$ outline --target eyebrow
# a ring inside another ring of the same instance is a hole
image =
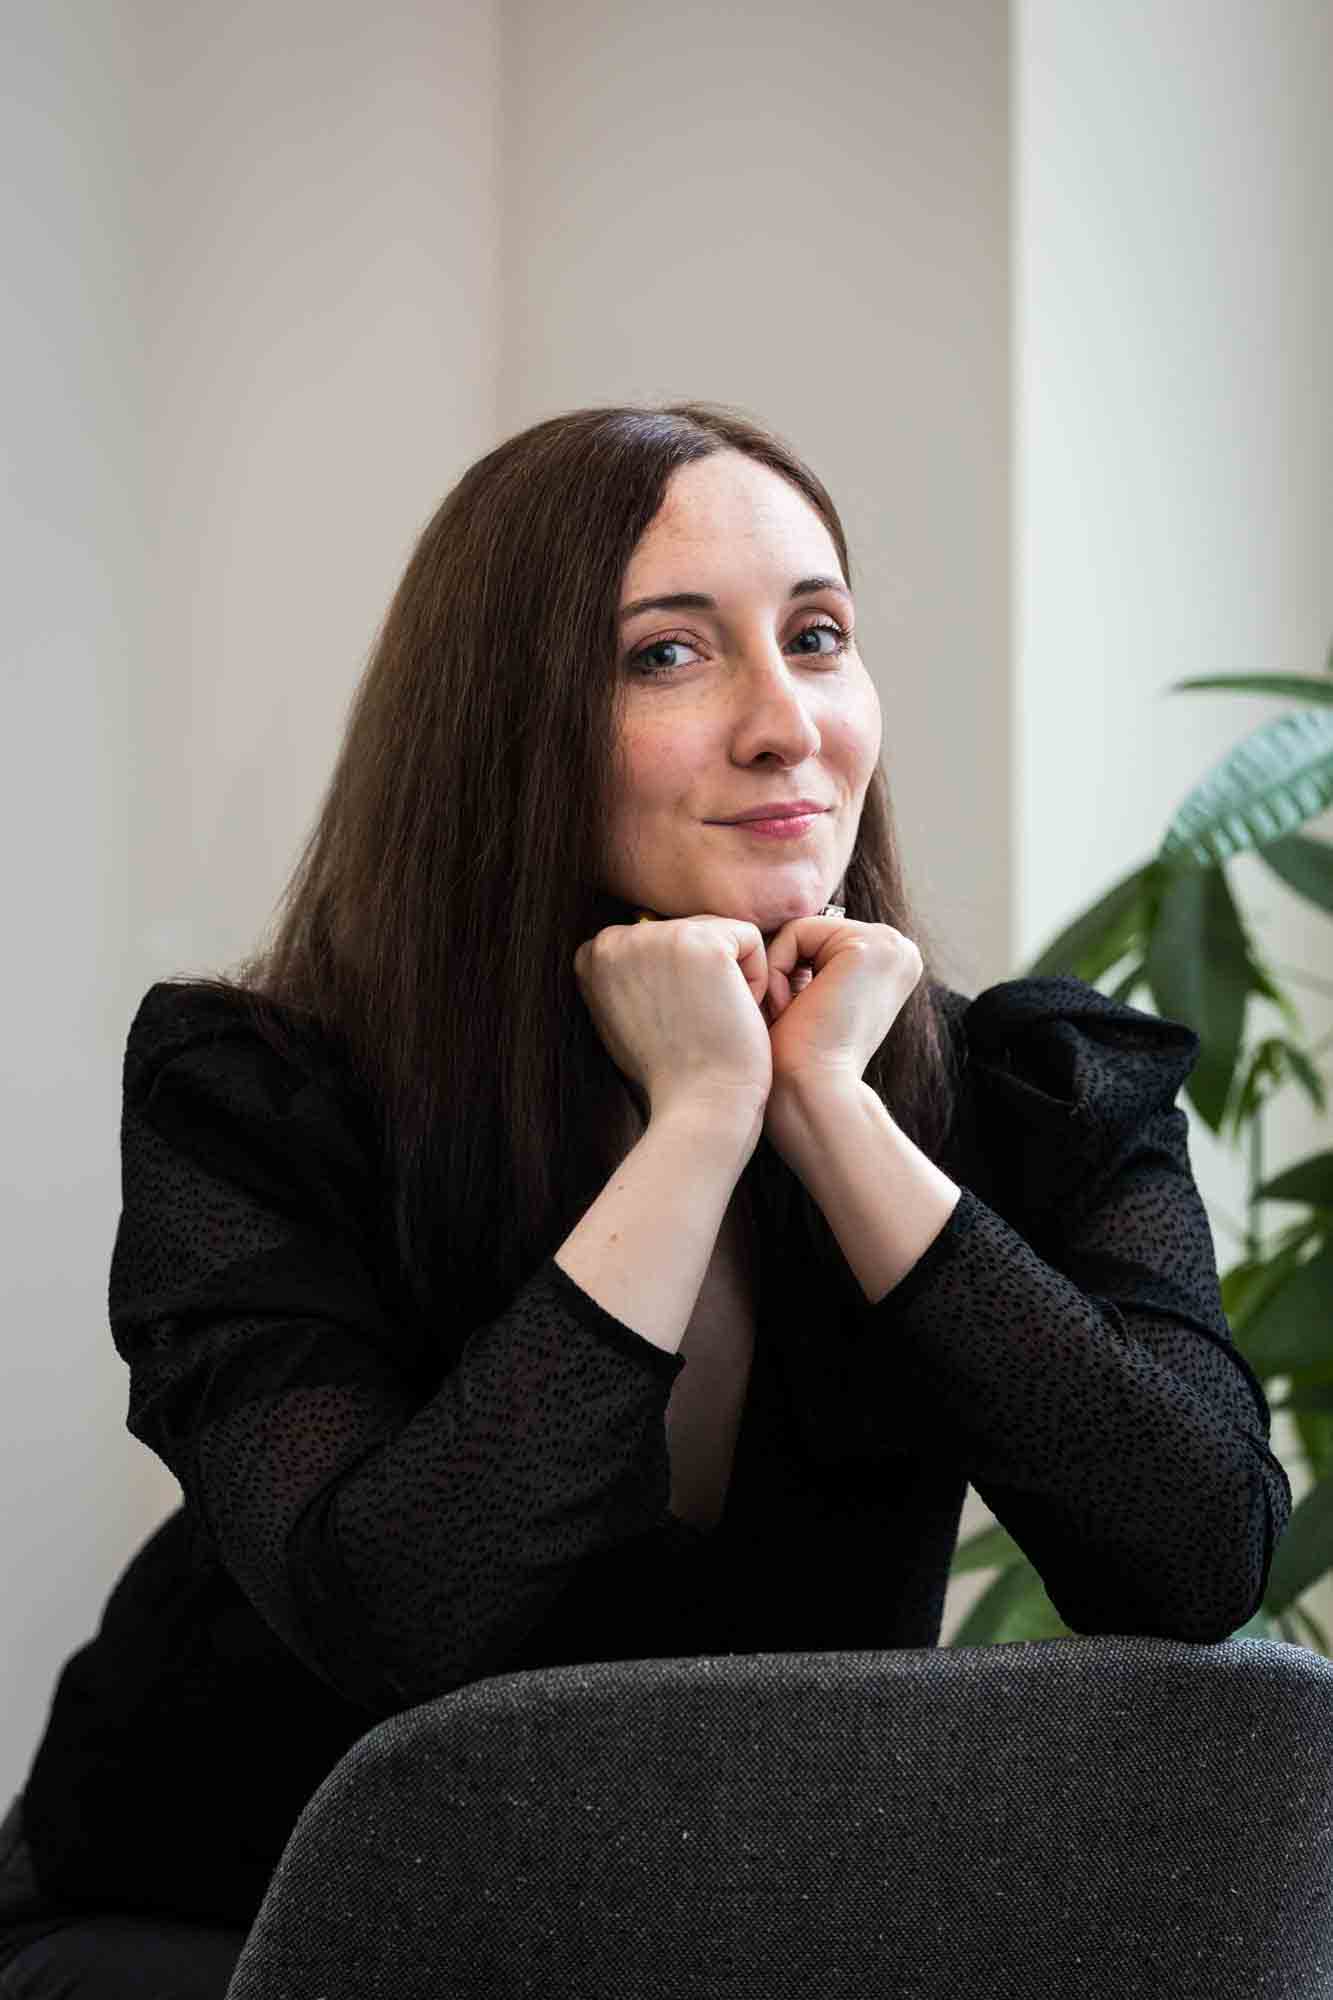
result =
[[[673,594],[637,599],[621,608],[618,616],[622,622],[643,611],[650,609],[673,610],[677,609],[718,610],[717,601],[712,597],[698,592],[681,592]],[[846,585],[840,578],[829,576],[815,576],[796,581],[789,593],[789,601],[825,590],[833,590],[851,600],[851,594]]]

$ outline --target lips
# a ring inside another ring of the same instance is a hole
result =
[[[821,816],[817,812],[774,818],[721,823],[728,830],[742,832],[768,840],[793,841],[805,838],[812,830],[816,819]]]
[[[826,806],[811,800],[769,802],[762,806],[750,809],[720,822],[722,824],[744,824],[758,821],[771,822],[782,818],[815,816],[827,810]]]

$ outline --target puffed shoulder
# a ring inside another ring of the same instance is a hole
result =
[[[995,1176],[1010,1183],[1026,1218],[1057,1224],[1078,1196],[1115,1167],[1153,1123],[1172,1111],[1178,1091],[1197,1061],[1201,1040],[1192,1028],[1112,999],[1076,976],[1055,975],[1003,981],[983,991],[962,1010],[961,1022],[972,1085],[977,1137]],[[1173,1123],[1183,1130],[1186,1115],[1178,1108]]]
[[[182,983],[158,982],[144,995],[130,1025],[124,1056],[124,1111],[145,1121],[177,1151],[249,1184],[255,1193],[280,1197],[305,1177],[319,1197],[359,1198],[373,1164],[376,1133],[368,1104],[352,1083],[336,1039],[314,1024],[247,994]]]
[[[174,1050],[198,1039],[210,1039],[221,1033],[250,1029],[256,1021],[256,998],[242,990],[229,991],[199,983],[183,981],[163,981],[153,984],[144,995],[132,1019],[127,1039],[127,1052],[141,1060]],[[294,1032],[300,1032],[294,1018],[266,1003],[261,1003],[267,1016],[280,1020]]]
[[[314,1075],[327,1082],[342,1083],[343,1062],[338,1038],[317,1024],[246,990],[228,990],[199,983],[162,981],[149,987],[130,1023],[125,1050],[125,1072],[127,1086],[154,1072],[165,1062],[195,1044],[211,1045],[223,1040],[246,1046],[272,1079],[280,1066],[304,1077]]]

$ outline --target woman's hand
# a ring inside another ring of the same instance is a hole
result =
[[[893,927],[832,916],[813,916],[791,920],[767,945],[768,990],[761,1008],[769,1025],[773,1075],[769,1106],[786,1091],[843,1087],[860,1082],[871,1056],[879,1048],[921,976],[924,962],[915,943]]]

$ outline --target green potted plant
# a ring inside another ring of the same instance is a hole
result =
[[[1063,930],[1018,977],[1071,973],[1124,1002],[1190,1025],[1200,1037],[1199,1059],[1183,1088],[1198,1115],[1247,1159],[1247,1211],[1238,1260],[1220,1273],[1222,1301],[1237,1346],[1263,1383],[1272,1411],[1289,1410],[1310,1482],[1276,1548],[1264,1602],[1234,1637],[1278,1637],[1330,1656],[1328,1636],[1297,1599],[1333,1568],[1333,1149],[1315,1153],[1266,1180],[1262,1119],[1269,1099],[1289,1084],[1303,1089],[1321,1113],[1327,1104],[1317,1059],[1333,1035],[1307,1047],[1298,1011],[1256,949],[1228,881],[1227,866],[1240,853],[1253,852],[1294,892],[1333,914],[1333,844],[1296,831],[1333,804],[1333,648],[1323,677],[1259,674],[1188,679],[1167,690],[1226,690],[1290,698],[1304,705],[1254,730],[1196,785],[1173,815],[1156,854],[1122,878]],[[950,1573],[998,1571],[950,1643],[972,1645],[1071,1635],[1044,1591],[1039,1574],[1006,1530],[996,1524],[958,1544]],[[1277,1006],[1288,1031],[1245,1040],[1250,998],[1260,996]],[[1275,1227],[1261,1222],[1260,1204],[1294,1205],[1301,1213]],[[1287,967],[1289,978],[1332,993],[1333,983]],[[1277,1377],[1289,1383],[1285,1398],[1275,1401],[1268,1384]]]

